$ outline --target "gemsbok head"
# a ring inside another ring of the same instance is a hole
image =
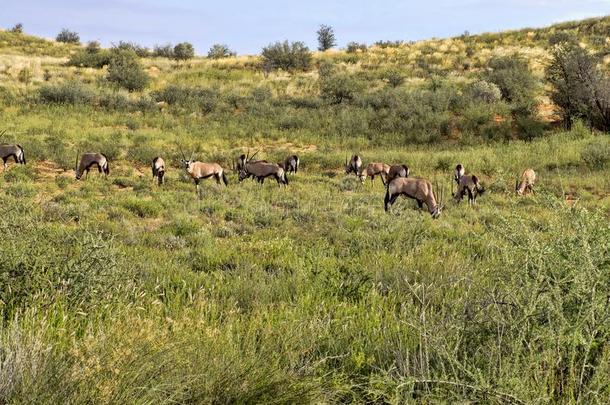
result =
[[[156,178],[158,185],[162,185],[164,182],[165,168],[165,164],[164,160],[160,157],[155,157],[152,161],[152,170],[153,182]]]
[[[100,153],[84,153],[80,159],[80,163],[78,163],[78,153],[77,156],[77,165],[75,171],[76,176],[76,180],[80,180],[84,172],[87,179],[90,170],[93,166],[97,166],[99,174],[103,172],[107,179],[109,172],[109,163],[107,158],[104,154]]]
[[[0,156],[3,161],[3,170],[6,171],[7,169],[7,160],[12,157],[16,164],[21,164],[25,165],[26,161],[24,151],[21,145],[15,144],[0,144]]]
[[[254,161],[250,159],[255,155],[245,157],[243,166],[239,172],[239,176],[238,178],[240,182],[248,177],[252,177],[262,184],[267,177],[271,177],[275,178],[279,186],[284,185],[288,185],[288,180],[285,170],[277,164],[264,161]]]
[[[443,200],[443,192],[440,190],[439,200],[437,200],[431,184],[428,180],[416,178],[397,177],[388,183],[384,200],[384,208],[387,213],[398,197],[402,195],[411,199],[415,199],[420,209],[423,208],[423,204],[425,203],[432,218],[438,218],[440,215],[444,206]]]
[[[410,171],[408,167],[406,165],[402,164],[396,164],[391,166],[390,167],[386,181],[388,183],[394,179],[397,178],[402,177],[406,178],[409,177]]]
[[[346,155],[345,169],[345,173],[348,174],[352,173],[358,176],[360,175],[362,166],[362,159],[357,154],[353,154],[350,160],[348,161]]]
[[[376,163],[369,163],[358,175],[363,185],[367,177],[370,177],[371,181],[372,186],[375,176],[380,176],[381,179],[384,186],[386,185],[387,176],[389,172],[390,166],[384,163],[374,162]]]
[[[182,156],[181,163],[186,172],[193,180],[196,186],[196,193],[199,194],[199,186],[200,180],[214,177],[217,184],[221,184],[221,180],[227,187],[228,183],[228,180],[224,169],[217,163],[206,163],[193,160],[194,153],[192,153],[190,158],[186,160],[186,157],[182,151],[182,149],[180,149]]]
[[[467,193],[468,195],[468,202],[472,205],[476,204],[476,200],[478,196],[483,194],[485,190],[480,184],[477,176],[473,175],[462,175],[458,181],[458,185],[456,193],[454,194],[454,198],[456,202],[460,202]]]
[[[521,176],[521,179],[516,181],[515,188],[517,195],[524,195],[525,192],[528,191],[533,193],[534,189],[533,189],[537,176],[533,169],[529,168],[524,171]]]

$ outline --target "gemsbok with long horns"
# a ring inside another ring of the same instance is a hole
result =
[[[388,183],[394,179],[397,178],[401,177],[405,178],[409,177],[410,171],[408,167],[406,165],[402,164],[397,164],[390,166],[386,180],[387,184]]]
[[[352,173],[358,176],[360,175],[362,166],[362,159],[356,154],[354,154],[348,162],[347,157],[346,155],[345,169],[345,173],[348,174]]]
[[[15,144],[0,144],[0,156],[3,161],[3,170],[6,171],[7,169],[7,160],[12,157],[16,164],[26,164],[26,161],[24,151],[21,145]]]
[[[80,162],[77,166],[75,170],[76,180],[80,180],[84,172],[87,178],[90,170],[93,166],[97,166],[99,174],[103,172],[107,179],[109,172],[109,163],[107,158],[104,154],[100,153],[84,153],[81,157]],[[77,162],[78,160],[78,153],[77,155]]]
[[[267,177],[271,177],[275,178],[279,186],[284,185],[288,185],[288,180],[285,170],[277,164],[264,161],[252,161],[251,159],[256,153],[253,155],[245,158],[243,166],[239,172],[239,176],[238,178],[240,182],[248,177],[252,177],[262,184]]]
[[[368,176],[371,180],[371,185],[373,184],[374,178],[378,175],[381,179],[384,186],[387,184],[387,178],[390,168],[390,166],[384,163],[377,162],[373,163],[369,163],[359,174],[360,180],[363,184]]]
[[[217,184],[221,184],[221,180],[228,187],[228,180],[224,169],[217,163],[206,163],[193,160],[193,153],[188,160],[181,149],[180,151],[182,155],[181,163],[189,176],[194,180],[196,187],[196,193],[199,194],[199,186],[200,180],[213,177],[216,181]]]
[[[165,164],[164,160],[160,157],[155,157],[152,161],[151,168],[152,166],[152,170],[153,182],[156,178],[158,185],[162,185],[164,182],[165,168]]]
[[[521,176],[521,179],[516,181],[515,188],[517,194],[521,196],[527,191],[534,193],[533,187],[535,183],[537,176],[533,169],[529,168],[524,171]]]
[[[415,199],[420,209],[423,208],[423,204],[425,203],[432,218],[438,218],[440,215],[444,206],[442,191],[441,189],[438,202],[431,184],[428,180],[416,178],[408,178],[400,177],[394,179],[388,183],[384,200],[384,208],[387,213],[398,197],[402,195],[412,199]]]
[[[463,175],[457,180],[458,186],[456,193],[454,194],[454,198],[456,202],[460,202],[463,198],[465,194],[468,194],[468,201],[470,205],[476,204],[476,200],[478,196],[483,194],[485,190],[480,184],[477,176],[473,175]]]

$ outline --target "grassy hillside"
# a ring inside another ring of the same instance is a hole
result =
[[[107,68],[76,67],[65,64],[80,49],[0,31],[0,123],[5,132],[0,141],[23,144],[29,164],[0,173],[0,403],[318,403],[357,402],[608,403],[610,366],[610,225],[610,140],[579,120],[569,131],[560,128],[542,71],[551,47],[548,40],[558,32],[570,32],[593,53],[608,55],[610,17],[537,29],[372,47],[365,52],[330,51],[314,54],[314,67],[304,72],[263,72],[258,55],[214,60],[199,57],[182,64],[158,57],[140,60],[152,81],[143,92],[120,91],[106,80]],[[445,209],[437,221],[407,198],[399,200],[388,214],[383,211],[384,186],[344,175],[342,164],[350,153],[358,151],[366,162],[407,163],[413,175],[430,179],[438,191],[445,189]],[[474,84],[487,78],[489,60],[518,53],[526,60],[535,80],[532,109],[526,116],[516,100],[481,101],[475,97]],[[300,155],[302,168],[286,188],[238,180],[230,169],[236,156],[249,150],[275,162],[292,152]],[[229,170],[228,188],[205,180],[200,197],[179,166],[180,146],[203,161],[216,161]],[[450,200],[452,170],[458,162],[480,178],[487,191],[473,207]],[[79,151],[103,151],[111,161],[108,180],[93,172],[86,181],[74,181],[74,161]],[[535,195],[515,197],[514,180],[528,166],[539,174]],[[167,182],[160,188],[150,179],[150,160],[160,154],[168,164]],[[332,65],[331,81],[323,72]]]

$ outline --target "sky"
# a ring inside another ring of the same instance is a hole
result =
[[[106,47],[121,40],[135,42],[145,46],[186,41],[194,44],[197,54],[205,54],[214,43],[226,44],[240,54],[257,54],[265,46],[278,40],[303,41],[312,49],[317,48],[316,32],[320,24],[333,26],[339,48],[352,41],[370,44],[378,40],[416,40],[434,37],[440,38],[458,35],[468,30],[471,34],[529,27],[541,27],[557,22],[610,14],[610,0],[423,0],[303,0],[296,2],[288,0],[243,0],[237,1],[173,0],[0,0],[0,28],[9,28],[19,22],[23,24],[26,33],[53,39],[63,27],[78,32],[82,42],[97,40]]]

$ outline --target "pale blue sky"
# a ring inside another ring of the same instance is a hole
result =
[[[27,33],[53,38],[64,27],[77,31],[82,41],[97,40],[105,45],[122,40],[132,41],[148,46],[170,42],[188,41],[194,44],[198,54],[205,54],[213,43],[225,43],[240,53],[259,53],[262,47],[276,40],[302,40],[312,48],[316,47],[316,30],[321,23],[334,26],[339,46],[343,46],[350,41],[372,43],[377,40],[413,40],[457,35],[467,30],[474,33],[543,26],[556,22],[610,14],[610,0],[434,0],[424,1],[404,0],[305,0],[296,2],[277,0],[256,1],[132,0],[0,0],[0,27],[7,28],[21,21]]]

